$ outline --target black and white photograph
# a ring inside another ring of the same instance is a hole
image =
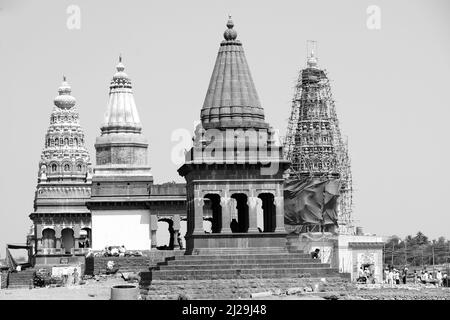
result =
[[[0,0],[0,300],[69,301],[132,300],[148,309],[165,301],[166,317],[185,319],[216,318],[280,318],[283,306],[311,308],[321,315],[321,303],[341,304],[380,300],[450,300],[450,214],[446,200],[450,193],[450,125],[450,1],[446,0],[258,0],[169,0],[165,1],[49,0]]]

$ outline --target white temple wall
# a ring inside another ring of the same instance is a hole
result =
[[[362,263],[370,263],[374,265],[375,271],[375,278],[379,284],[382,280],[383,254],[382,249],[370,248],[371,247],[358,249],[349,247],[349,243],[376,243],[383,242],[381,237],[375,236],[353,235],[339,235],[338,237],[336,261],[340,272],[350,273],[352,282],[356,280],[358,276],[358,270]]]
[[[102,250],[107,246],[119,246],[124,245],[127,250],[150,250],[151,246],[150,233],[150,212],[144,208],[140,210],[98,210],[92,211],[92,248],[95,250]]]

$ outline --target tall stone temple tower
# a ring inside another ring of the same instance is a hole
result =
[[[50,117],[50,124],[45,137],[45,143],[39,164],[38,182],[34,202],[34,212],[29,215],[34,225],[36,258],[50,255],[83,253],[83,248],[79,248],[79,244],[84,242],[90,237],[91,229],[91,221],[90,212],[84,203],[90,196],[91,179],[90,174],[90,158],[85,145],[85,136],[79,122],[79,116],[76,106],[76,100],[71,94],[71,88],[65,78],[59,90],[59,94],[54,100],[54,107]]]
[[[92,213],[92,226],[94,230],[92,242],[93,249],[100,250],[109,245],[125,245],[126,249],[146,250],[150,249],[150,229],[149,196],[153,180],[148,160],[148,143],[142,132],[142,126],[138,114],[133,94],[131,80],[124,71],[125,68],[120,59],[117,69],[110,84],[109,99],[107,109],[101,131],[101,135],[97,137],[95,145],[96,153],[96,163],[92,179],[92,193],[91,198],[87,203]]]
[[[298,81],[296,85],[289,122],[284,143],[285,156],[292,164],[288,171],[291,178],[305,179],[310,178],[324,180],[332,178],[340,180],[340,195],[337,209],[338,217],[339,233],[350,234],[354,232],[352,222],[352,177],[350,167],[350,159],[348,155],[348,147],[341,134],[334,101],[331,91],[330,81],[325,70],[318,67],[316,42],[308,41],[308,47],[307,66],[300,71]]]
[[[248,66],[242,44],[237,38],[233,22],[230,18],[220,46],[201,113],[201,123],[196,129],[193,147],[187,152],[185,162],[177,171],[186,179],[187,205],[187,229],[186,242],[188,253],[211,248],[226,247],[230,248],[257,247],[281,247],[285,245],[283,194],[283,172],[290,164],[282,158],[282,148],[274,138],[274,131],[265,120],[264,114]],[[205,233],[202,222],[206,211],[212,212],[212,233]]]

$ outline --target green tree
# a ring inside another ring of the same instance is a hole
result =
[[[428,237],[423,234],[423,233],[419,231],[413,239],[413,243],[416,245],[422,246],[423,245],[428,245],[429,243]]]

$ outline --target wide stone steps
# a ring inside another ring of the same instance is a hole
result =
[[[221,260],[217,259],[206,260],[208,259],[200,260],[199,259],[193,260],[168,260],[165,262],[158,263],[157,266],[162,266],[167,265],[172,266],[192,264],[195,265],[214,265],[237,264],[268,264],[299,263],[320,263],[320,260],[313,259],[307,258],[295,258],[277,259],[268,258],[254,259],[225,259]]]
[[[252,279],[245,279],[241,278],[237,279],[221,280],[186,280],[180,281],[154,280],[150,286],[145,286],[141,287],[141,294],[144,299],[152,300],[169,299],[177,299],[180,294],[186,295],[190,299],[204,299],[208,300],[235,299],[249,299],[251,293],[271,291],[276,291],[284,293],[288,288],[299,287],[301,288],[308,287],[312,288],[316,283],[323,283],[320,277],[289,278],[279,277],[280,278]],[[323,286],[325,290],[330,291],[337,290],[344,291],[346,286],[351,285],[347,277],[337,276],[339,277],[327,277]]]
[[[245,253],[275,253],[288,252],[287,247],[260,247],[256,248],[213,248],[209,249],[205,248],[199,249],[194,249],[193,254],[199,253],[200,254],[209,254],[213,255],[225,253],[234,253],[238,252]]]
[[[18,288],[28,288],[32,282],[34,277],[35,269],[28,269],[18,272],[14,272],[9,274],[8,281],[8,287],[9,289]]]
[[[292,258],[296,258],[311,259],[310,255],[302,253],[294,254],[285,253],[269,254],[263,254],[259,253],[251,254],[235,254],[229,253],[231,254],[209,255],[186,255],[174,257],[167,258],[166,261],[173,260],[205,260],[209,261],[214,260],[240,260],[247,259],[251,260],[264,259],[280,260]]]
[[[197,264],[181,265],[160,265],[158,269],[162,271],[177,270],[183,270],[187,271],[192,270],[208,270],[219,269],[223,270],[228,269],[259,269],[292,268],[328,268],[330,264],[316,263],[263,263],[258,263],[244,262],[246,263],[222,264],[205,264],[201,265]]]
[[[326,267],[322,267],[320,268],[270,268],[264,269],[260,268],[250,269],[215,269],[193,270],[161,270],[152,272],[152,280],[159,279],[170,279],[174,280],[193,279],[233,279],[242,276],[252,276],[264,278],[270,278],[284,276],[297,277],[302,275],[321,276],[334,275],[338,273],[338,269]]]

